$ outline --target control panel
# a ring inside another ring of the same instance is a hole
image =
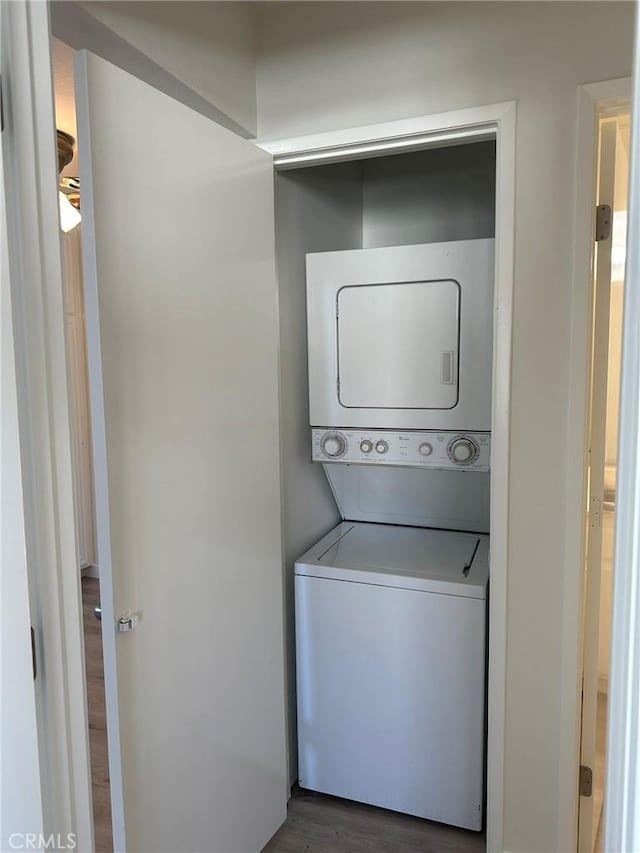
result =
[[[476,432],[410,431],[331,429],[312,428],[312,457],[314,461],[359,464],[384,465],[481,471],[488,471],[490,462],[490,432]]]

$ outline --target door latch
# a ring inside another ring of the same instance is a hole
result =
[[[123,633],[132,631],[137,627],[140,617],[138,613],[134,613],[128,612],[119,618],[117,625],[118,631]]]

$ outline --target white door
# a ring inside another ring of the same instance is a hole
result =
[[[278,434],[277,300],[275,286],[272,163],[266,153],[105,61],[83,51],[76,62],[80,171],[82,187],[85,293],[96,496],[98,560],[100,569],[115,850],[229,853],[259,851],[285,818],[287,791],[285,745],[283,627]],[[133,631],[119,633],[117,620],[131,613],[137,622]]]
[[[596,239],[592,368],[591,384],[589,477],[589,506],[587,540],[583,656],[583,695],[581,741],[581,774],[590,774],[590,782],[581,787],[578,846],[581,853],[593,853],[602,843],[608,684],[612,571],[613,563],[613,529],[615,513],[616,467],[620,358],[628,170],[628,116],[606,118],[601,121],[599,133],[598,205],[602,206],[596,225]]]

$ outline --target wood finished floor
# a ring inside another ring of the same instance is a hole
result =
[[[264,849],[262,853],[414,853],[477,853],[485,850],[484,834],[454,828],[413,817],[336,798],[295,789],[288,805],[288,815],[284,824]]]
[[[99,579],[83,577],[82,582],[85,659],[87,678],[87,692],[94,823],[96,853],[113,853],[111,821],[109,776],[107,745],[103,660],[102,651],[101,623],[93,615],[93,608],[99,604]]]

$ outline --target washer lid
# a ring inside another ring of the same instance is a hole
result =
[[[488,537],[484,535],[381,524],[343,522],[296,562],[295,574],[324,578],[480,598],[485,598],[488,578]]]

